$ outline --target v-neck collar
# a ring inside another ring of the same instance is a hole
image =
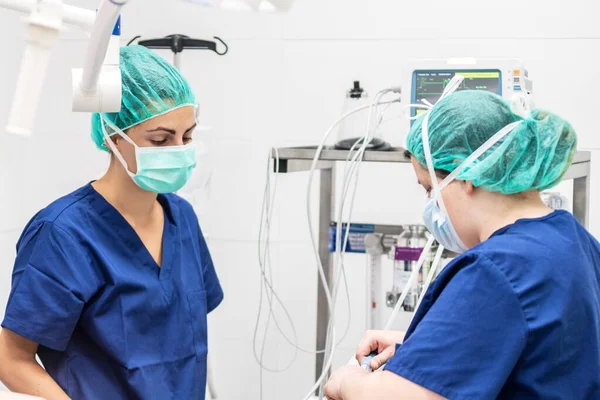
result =
[[[111,225],[122,240],[130,250],[135,260],[146,267],[155,272],[160,280],[168,279],[171,275],[171,270],[178,228],[175,222],[173,205],[165,195],[159,194],[157,199],[163,210],[164,216],[164,223],[162,235],[162,257],[161,266],[158,265],[145,245],[135,230],[117,209],[98,192],[96,191],[90,182],[88,186],[90,193],[89,197],[94,209],[106,220],[111,221]]]

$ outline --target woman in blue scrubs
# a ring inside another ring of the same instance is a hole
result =
[[[119,113],[92,115],[92,137],[100,149],[111,153],[110,166],[103,177],[56,201],[41,211],[29,222],[18,243],[11,291],[0,336],[0,379],[11,390],[51,399],[204,399],[207,367],[207,316],[224,298],[204,237],[192,207],[173,193],[186,183],[196,162],[192,133],[196,125],[196,102],[190,86],[177,70],[143,46],[132,46],[121,49],[121,67],[123,87],[122,109]],[[37,353],[45,369],[34,360]]]
[[[500,399],[600,399],[600,245],[569,212],[547,209],[538,192],[555,186],[567,170],[576,150],[576,136],[571,126],[556,115],[540,110],[527,111],[519,101],[510,104],[497,95],[481,91],[462,91],[443,98],[413,125],[407,140],[410,159],[418,180],[430,197],[424,211],[425,224],[441,245],[460,254],[438,276],[426,294],[407,332],[368,332],[358,347],[356,358],[360,361],[372,352],[379,353],[370,363],[375,370],[386,363],[383,371],[369,374],[358,366],[346,366],[334,373],[325,389],[330,400],[389,399],[473,400]]]

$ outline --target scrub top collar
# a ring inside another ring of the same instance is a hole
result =
[[[496,230],[489,238],[500,235],[504,233],[512,227],[519,224],[529,222],[537,222],[544,221],[557,215],[567,212],[563,210],[554,210],[548,214],[540,217],[530,218],[521,218],[510,224]]]
[[[161,205],[164,211],[165,215],[169,220],[170,224],[177,225],[176,219],[174,215],[175,211],[171,202],[169,202],[168,197],[163,194],[157,194],[157,200]],[[105,202],[113,208],[114,208],[101,194],[96,191],[92,185],[96,181],[92,181],[88,183],[87,188],[92,192],[95,197],[100,197]]]
[[[168,196],[158,194],[158,200],[162,207],[165,215],[165,220],[162,238],[162,259],[160,267],[156,262],[134,229],[114,206],[107,201],[101,194],[96,191],[89,182],[88,187],[90,191],[88,197],[93,209],[103,218],[110,222],[115,231],[130,251],[135,264],[147,268],[157,273],[160,280],[168,279],[171,275],[171,269],[179,235],[179,229],[176,223],[178,212],[176,205],[169,201]]]

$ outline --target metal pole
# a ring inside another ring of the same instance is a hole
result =
[[[371,273],[371,290],[368,296],[369,301],[368,308],[370,310],[370,319],[368,322],[367,330],[377,329],[381,329],[382,325],[380,321],[380,316],[383,304],[381,300],[381,295],[383,292],[382,287],[381,270],[382,254],[378,255],[369,255],[371,258],[371,263],[370,267]]]
[[[335,197],[335,167],[320,170],[320,188],[319,197],[320,201],[319,222],[319,254],[329,288],[332,289],[333,275],[333,258],[329,251],[329,234],[330,224],[333,217]],[[329,312],[327,300],[322,285],[318,284],[316,344],[317,349],[325,349],[327,338],[327,330],[329,318]],[[324,353],[320,353],[316,355],[316,364],[315,379],[319,379],[324,363]]]
[[[181,53],[176,53],[178,52],[174,53],[174,59],[173,63],[175,67],[179,70],[181,70]]]
[[[587,175],[573,180],[573,214],[580,223],[587,229],[589,229],[589,195],[590,177],[589,170]]]

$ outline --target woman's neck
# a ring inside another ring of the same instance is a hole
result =
[[[520,219],[535,218],[539,218],[550,214],[553,210],[546,206],[540,197],[539,192],[535,191],[523,193],[516,195],[505,195],[488,192],[483,195],[488,198],[480,200],[486,205],[480,208],[481,214],[487,216],[481,219],[481,224],[479,236],[480,241],[486,240],[496,231],[515,222]]]
[[[141,189],[125,171],[122,167],[112,160],[108,170],[104,176],[91,184],[95,190],[101,195],[129,221],[139,225],[143,225],[151,219],[160,205],[157,201],[157,194]]]

